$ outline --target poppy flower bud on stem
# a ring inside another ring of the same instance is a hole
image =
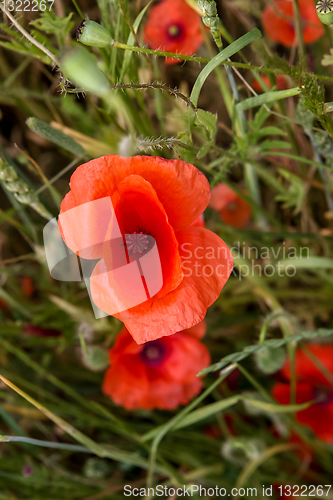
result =
[[[333,0],[321,0],[317,3],[316,8],[317,16],[322,23],[326,25],[330,25],[333,24]]]
[[[79,26],[77,30],[76,36],[76,40],[85,45],[89,46],[102,48],[108,46],[112,41],[111,35],[107,29],[99,24],[93,21],[89,20],[83,20]]]
[[[257,366],[259,370],[266,374],[270,374],[275,372],[282,368],[285,362],[286,354],[285,356],[285,351],[282,347],[274,348],[268,347],[264,347],[255,353],[255,358]]]
[[[100,371],[106,369],[109,363],[108,351],[97,345],[87,345],[85,341],[84,334],[81,332],[79,332],[79,338],[81,346],[82,361],[87,368],[93,371]]]
[[[88,91],[102,97],[109,97],[110,86],[106,76],[104,74],[99,68],[96,58],[85,49],[83,47],[79,47],[67,53],[62,59],[60,63],[60,67],[66,79],[67,78],[84,91]]]

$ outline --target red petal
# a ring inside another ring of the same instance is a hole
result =
[[[137,156],[130,158],[125,158],[115,155],[109,155],[91,161],[78,167],[71,177],[70,187],[72,192],[70,208],[75,201],[76,206],[87,202],[108,196],[113,196],[117,190],[120,183],[128,176],[134,174],[140,175],[151,184],[164,208],[168,216],[170,225],[175,228],[188,227],[204,210],[208,204],[210,196],[210,188],[207,179],[196,167],[183,161],[177,160],[167,160],[159,157]],[[60,212],[67,210],[67,204],[64,199]]]
[[[295,30],[293,24],[276,13],[275,11],[279,11],[286,16],[293,18],[293,8],[291,0],[276,0],[274,3],[275,10],[270,4],[264,10],[262,17],[262,23],[267,35],[270,39],[283,45],[289,47],[293,46],[295,39]]]
[[[328,385],[329,383],[327,379],[311,360],[308,357],[302,350],[298,350],[296,354],[296,371],[298,380],[308,382],[314,384],[321,384]],[[309,345],[307,347],[329,371],[333,375],[333,345]],[[283,376],[290,380],[290,362],[288,358],[282,370]]]
[[[121,362],[116,363],[109,368],[106,372],[102,387],[103,393],[110,397],[111,397],[116,404],[124,406],[126,409],[131,410],[138,408],[144,408],[145,402],[149,387],[147,376],[146,368],[144,364],[136,361],[136,356],[125,355],[121,358]]]
[[[199,340],[204,337],[204,336],[206,333],[206,329],[207,329],[205,320],[204,320],[190,328],[183,331],[182,333],[189,335]]]
[[[205,229],[192,227],[176,233],[179,245],[184,275],[183,280],[177,288],[161,298],[153,298],[145,303],[121,313],[118,317],[122,320],[135,340],[139,344],[181,331],[190,328],[198,323],[205,317],[207,309],[218,297],[232,270],[233,264],[233,258],[231,252],[222,240],[215,234]],[[97,306],[107,313],[113,314],[113,294],[105,274],[94,272],[91,281],[91,290],[93,299]]]

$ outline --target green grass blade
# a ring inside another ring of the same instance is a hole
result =
[[[193,87],[190,98],[195,107],[197,107],[198,99],[203,85],[210,74],[215,68],[221,64],[226,60],[253,41],[261,37],[261,32],[257,29],[253,29],[248,33],[241,37],[237,40],[224,49],[211,60],[200,73]]]
[[[273,102],[300,94],[301,89],[297,87],[297,88],[279,91],[275,91],[264,93],[260,95],[253,97],[247,99],[237,104],[236,107],[239,110],[245,110],[250,109],[254,107],[259,106]]]

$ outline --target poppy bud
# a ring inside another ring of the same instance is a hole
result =
[[[82,350],[83,362],[86,366],[88,368],[93,371],[101,371],[107,368],[109,364],[109,359],[108,352],[101,347],[96,345],[86,346],[86,348]]]
[[[111,44],[112,39],[111,35],[106,28],[95,22],[90,20],[84,20],[80,25],[77,30],[76,36],[76,40],[85,45],[89,46],[102,48],[107,46]]]
[[[229,462],[238,465],[245,465],[248,461],[257,459],[261,455],[265,448],[265,445],[263,441],[259,439],[251,439],[240,437],[229,439],[223,443],[221,451],[222,456]]]
[[[333,24],[333,0],[321,0],[317,3],[316,8],[317,16],[322,23],[326,25],[330,25]]]
[[[110,474],[111,468],[110,462],[104,459],[100,458],[90,457],[92,458],[87,459],[84,465],[83,470],[84,477],[98,479],[102,479],[106,477]]]
[[[64,57],[61,62],[61,68],[65,77],[72,81],[78,86],[84,90],[86,90],[100,96],[107,96],[109,92],[109,83],[106,76],[99,69],[96,58],[82,47],[69,52]]]
[[[275,348],[265,347],[255,353],[255,358],[257,366],[259,370],[266,374],[270,374],[275,372],[282,368],[285,362],[285,350],[281,347]]]

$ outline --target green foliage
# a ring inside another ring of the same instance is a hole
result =
[[[324,330],[323,329],[313,332],[304,332],[297,335],[293,335],[292,339],[288,338],[280,339],[272,339],[268,340],[261,344],[255,345],[250,345],[246,346],[242,352],[234,353],[223,358],[222,360],[215,364],[202,370],[198,375],[204,375],[208,373],[217,371],[221,370],[230,364],[234,363],[238,363],[246,358],[250,355],[260,351],[268,348],[273,349],[277,349],[283,346],[292,340],[292,342],[296,342],[304,340],[321,338],[322,337],[327,337],[333,335],[333,330]]]
[[[34,20],[30,23],[38,29],[47,33],[50,34],[56,35],[63,44],[65,38],[70,32],[74,26],[74,22],[72,21],[73,13],[70,13],[66,18],[57,17],[50,11],[41,12],[41,13],[39,18]]]
[[[306,58],[301,58],[298,50],[261,42],[261,32],[247,27],[259,24],[263,2],[236,1],[240,17],[231,5],[223,15],[224,26],[216,15],[214,2],[200,0],[205,25],[210,28],[213,40],[205,33],[209,45],[197,48],[197,55],[170,54],[183,60],[183,64],[164,66],[165,53],[144,46],[143,29],[153,2],[141,6],[133,1],[99,0],[95,9],[74,0],[72,5],[65,2],[29,21],[24,15],[0,23],[0,62],[1,152],[0,241],[1,252],[0,309],[0,499],[44,500],[123,499],[123,484],[161,483],[173,485],[194,484],[231,488],[242,483],[246,486],[278,483],[331,484],[331,447],[312,436],[310,429],[299,424],[294,416],[314,403],[279,405],[270,395],[275,373],[303,342],[332,344],[333,326],[331,307],[333,298],[332,221],[329,202],[333,156],[333,127],[328,113],[333,77],[320,64],[331,66],[332,54],[324,55],[327,39],[306,46]],[[100,388],[109,362],[107,353],[123,326],[116,318],[95,319],[84,283],[60,282],[50,278],[43,247],[43,220],[56,216],[75,167],[93,157],[118,154],[148,154],[188,161],[201,170],[212,186],[224,181],[253,209],[250,221],[240,229],[227,224],[209,207],[205,213],[206,227],[234,248],[241,244],[234,270],[216,302],[208,309],[205,343],[212,357],[211,365],[201,372],[203,391],[187,405],[172,411],[148,410],[127,411],[106,397]],[[90,49],[79,46],[74,33],[86,13],[103,26],[104,40]],[[257,75],[268,75],[272,82],[279,74],[287,75],[291,90],[263,92],[253,98],[249,88]],[[301,444],[287,442],[292,433],[305,440],[314,455],[315,472]],[[61,331],[59,337],[27,334],[30,326]],[[32,465],[33,473],[25,478],[22,467]],[[31,278],[31,291],[23,286],[25,278]],[[297,271],[294,277],[286,273],[290,265]],[[20,26],[33,38],[29,39],[18,30]],[[297,381],[291,368],[291,387]],[[249,272],[242,272],[241,265],[248,265]]]
[[[54,143],[75,155],[79,155],[80,156],[84,155],[85,151],[82,147],[71,138],[60,131],[55,129],[46,123],[36,118],[29,117],[26,122],[27,126],[34,132],[40,136]]]

